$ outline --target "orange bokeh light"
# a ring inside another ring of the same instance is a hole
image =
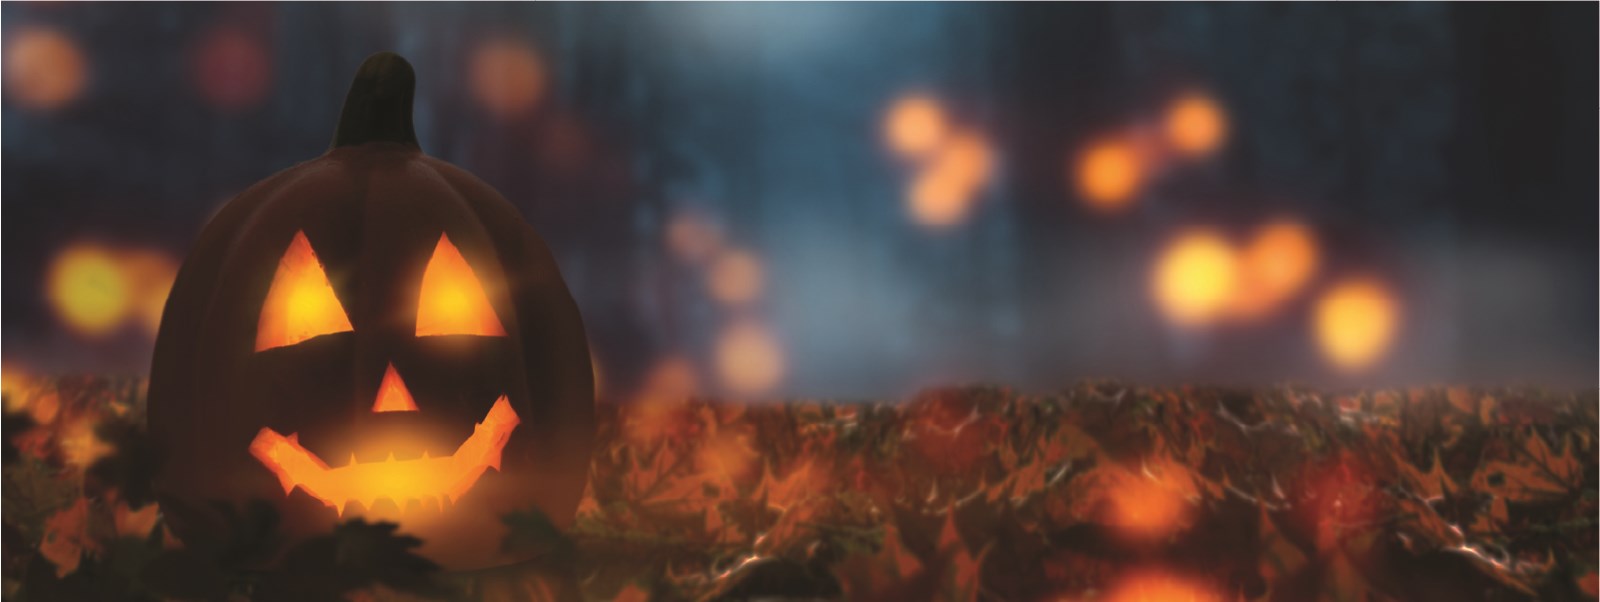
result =
[[[1122,578],[1110,588],[1104,600],[1108,602],[1220,602],[1224,599],[1213,591],[1190,579],[1160,571],[1147,570],[1133,573]]]
[[[993,168],[993,154],[985,140],[975,134],[965,133],[951,138],[913,180],[908,199],[911,216],[916,223],[933,228],[947,227],[958,223],[968,215],[981,187],[985,184]]]
[[[505,336],[505,330],[489,302],[481,281],[472,268],[446,235],[442,235],[424,272],[420,292],[415,334],[419,337],[445,335]]]
[[[97,337],[109,334],[119,326],[132,308],[131,291],[133,287],[120,259],[113,251],[92,243],[79,243],[68,246],[58,253],[49,265],[45,292],[57,316],[69,327],[82,334]]]
[[[722,246],[722,236],[718,226],[697,213],[686,211],[675,215],[666,226],[665,241],[669,249],[683,261],[697,263],[708,259]]]
[[[171,258],[162,253],[150,251],[134,251],[124,255],[122,261],[131,286],[132,301],[142,325],[151,336],[157,333],[167,298],[176,276],[177,266]]]
[[[265,41],[259,36],[230,27],[223,27],[214,30],[205,36],[195,48],[192,63],[194,84],[203,99],[214,107],[226,111],[243,111],[257,107],[267,98],[272,82],[272,60]]]
[[[479,46],[473,54],[469,68],[470,88],[476,100],[487,110],[500,119],[513,119],[531,110],[544,97],[547,80],[545,64],[529,45],[515,40],[500,39],[486,42]]]
[[[645,442],[653,442],[665,437],[679,435],[682,425],[680,421],[688,400],[699,392],[699,381],[694,366],[687,359],[680,357],[667,357],[651,369],[633,400],[623,430],[630,439]]]
[[[949,128],[944,110],[936,100],[922,94],[912,94],[899,99],[892,104],[886,116],[884,128],[886,141],[891,149],[904,156],[911,157],[925,156],[935,150],[943,140]]]
[[[1218,233],[1204,229],[1196,229],[1181,235],[1165,249],[1157,262],[1152,279],[1153,292],[1158,305],[1170,321],[1181,326],[1196,326],[1206,324],[1220,315],[1232,301],[1238,280],[1238,269],[1235,254],[1227,240]]]
[[[684,401],[699,392],[699,381],[693,364],[685,358],[673,356],[663,359],[649,372],[634,402],[641,405],[656,404]]]
[[[908,197],[911,216],[916,223],[931,227],[947,227],[959,223],[965,216],[969,208],[968,197],[957,183],[935,169],[925,169],[912,181]]]
[[[734,249],[721,252],[712,263],[706,275],[708,291],[715,300],[730,305],[741,305],[756,300],[761,294],[764,283],[764,276],[761,264],[752,254],[746,251]]]
[[[280,260],[262,308],[257,329],[256,351],[295,344],[319,336],[352,330],[352,326],[330,283],[321,263],[303,232],[297,232]]]
[[[1226,140],[1229,125],[1226,114],[1218,103],[1209,96],[1199,93],[1189,93],[1178,98],[1169,105],[1163,124],[1163,130],[1168,145],[1183,156],[1195,157],[1215,152]]]
[[[89,78],[87,62],[74,41],[61,32],[51,29],[36,28],[23,30],[9,35],[4,51],[4,66],[5,94],[26,107],[45,110],[60,108],[78,97],[86,87]]]
[[[167,296],[178,269],[174,261],[161,252],[147,250],[122,250],[85,242],[71,244],[56,254],[48,268],[45,289],[52,308],[63,323],[76,332],[93,337],[109,335],[130,319],[137,320],[151,335],[157,331]]]
[[[716,344],[715,361],[722,383],[730,391],[737,394],[756,394],[768,391],[782,380],[785,371],[783,352],[774,336],[762,325],[752,322],[738,322],[724,331]]]
[[[986,182],[993,167],[992,153],[986,140],[976,133],[963,133],[952,137],[942,146],[930,165],[932,169],[942,174],[954,183],[965,188],[970,192],[975,190]]]
[[[1295,221],[1277,221],[1262,226],[1240,255],[1240,285],[1231,310],[1236,316],[1244,318],[1257,317],[1274,311],[1282,303],[1294,297],[1313,277],[1320,263],[1319,251],[1311,229]]]
[[[1388,350],[1399,324],[1399,303],[1383,284],[1371,279],[1357,278],[1339,282],[1326,291],[1317,302],[1314,312],[1314,332],[1324,355],[1340,369],[1353,372],[1367,368]]]
[[[1113,212],[1123,209],[1129,205],[1143,183],[1145,169],[1138,150],[1132,141],[1124,139],[1107,139],[1094,144],[1079,156],[1074,171],[1079,194],[1093,209],[1104,212]]]

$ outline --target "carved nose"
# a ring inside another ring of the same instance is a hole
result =
[[[376,413],[381,412],[410,412],[419,411],[411,395],[392,364],[390,362],[380,385],[372,411]]]

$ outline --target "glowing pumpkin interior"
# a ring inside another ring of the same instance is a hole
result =
[[[501,452],[520,420],[505,396],[500,396],[470,436],[450,456],[430,457],[425,453],[421,458],[400,461],[393,457],[377,462],[357,463],[353,455],[349,465],[334,468],[299,444],[296,433],[284,436],[269,428],[261,429],[250,445],[250,453],[277,477],[287,496],[297,487],[342,514],[351,502],[358,502],[370,510],[378,500],[389,499],[403,510],[412,501],[441,508],[453,503],[468,491],[488,468],[500,469]]]
[[[416,325],[416,336],[460,335],[505,336],[505,332],[490,304],[478,277],[447,236],[442,235],[423,274]]]
[[[520,420],[505,395],[500,395],[470,436],[449,456],[396,460],[392,452],[384,461],[358,463],[353,454],[348,465],[335,468],[299,443],[297,432],[285,436],[270,428],[261,428],[249,446],[250,453],[278,479],[286,495],[298,488],[343,515],[349,504],[357,501],[370,510],[378,500],[388,499],[404,510],[411,502],[443,508],[467,493],[489,467],[499,470],[503,448]],[[256,351],[292,345],[318,336],[353,330],[321,263],[303,232],[297,232],[279,263],[260,315]],[[422,276],[415,336],[457,335],[506,336],[476,273],[446,236],[442,236]],[[392,363],[385,372],[370,410],[375,413],[421,411]]]
[[[255,350],[259,351],[296,344],[317,336],[350,331],[352,327],[344,309],[338,300],[322,265],[303,232],[297,232],[280,260],[260,314]]]

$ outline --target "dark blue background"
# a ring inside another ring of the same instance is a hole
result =
[[[722,223],[729,239],[761,257],[769,283],[754,313],[777,333],[787,359],[781,394],[834,396],[897,395],[934,382],[996,381],[1042,389],[1089,377],[1219,381],[1335,380],[1314,350],[1303,303],[1268,323],[1198,336],[1166,328],[1149,300],[1146,278],[1154,251],[1177,227],[1204,223],[1243,232],[1266,216],[1290,213],[1317,227],[1328,255],[1327,276],[1351,269],[1381,274],[1396,286],[1406,308],[1401,338],[1381,368],[1360,378],[1374,382],[1531,382],[1586,387],[1597,379],[1596,5],[1590,4],[440,4],[11,3],[0,8],[6,36],[29,27],[54,27],[75,39],[89,63],[89,86],[73,103],[53,111],[30,110],[7,97],[3,114],[3,324],[5,361],[36,370],[140,371],[148,360],[149,335],[131,331],[105,340],[70,335],[53,318],[42,292],[45,264],[68,241],[90,239],[183,252],[213,210],[243,187],[326,149],[349,77],[364,56],[386,48],[408,56],[418,71],[417,131],[423,147],[496,185],[551,242],[585,315],[609,385],[626,391],[659,357],[684,354],[709,370],[710,348],[729,315],[704,294],[698,274],[663,250],[662,227],[677,211],[696,210]],[[1177,172],[1143,194],[1135,210],[1111,220],[1084,210],[1067,182],[1065,161],[1092,137],[1196,84],[1213,90],[1233,120],[1230,145],[1212,161]],[[909,90],[929,91],[993,140],[999,165],[974,216],[953,231],[932,232],[909,223],[902,204],[907,172],[882,146],[879,123],[888,104]],[[469,95],[465,65],[479,40],[509,35],[535,46],[551,74],[547,93],[527,117],[507,122],[484,113]],[[223,25],[260,36],[270,55],[270,89],[258,106],[225,112],[200,100],[189,68],[198,39]],[[580,133],[577,160],[543,146],[558,128]]]

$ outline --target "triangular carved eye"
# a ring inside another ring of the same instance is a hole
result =
[[[296,234],[279,262],[260,315],[255,350],[260,351],[282,346],[293,345],[317,336],[353,330],[351,324],[331,285],[323,267],[302,230]]]
[[[479,279],[467,262],[446,235],[442,235],[432,257],[425,269],[421,285],[415,336],[459,335],[505,336],[505,331],[489,302]]]

